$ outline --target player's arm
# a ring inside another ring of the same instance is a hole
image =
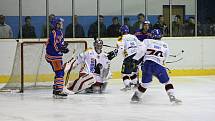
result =
[[[56,32],[53,30],[49,35],[49,44],[50,44],[54,47],[55,51],[59,52],[59,49],[57,45],[56,36]]]
[[[142,58],[145,54],[147,49],[147,45],[143,42],[138,42],[137,52],[135,56],[132,58],[137,61]]]
[[[124,41],[122,37],[123,36],[120,36],[117,41],[117,45],[118,53],[123,53],[124,51]]]

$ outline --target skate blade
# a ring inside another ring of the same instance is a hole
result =
[[[133,104],[141,104],[142,102],[142,100],[137,101],[135,100],[131,100],[130,103]]]
[[[172,104],[173,105],[182,105],[182,101],[175,101],[171,102]]]
[[[67,96],[54,95],[53,94],[53,98],[56,99],[67,99]]]
[[[125,92],[130,90],[132,89],[123,88],[121,89],[120,90],[120,91],[124,91]]]

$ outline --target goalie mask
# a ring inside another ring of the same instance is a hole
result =
[[[98,39],[96,39],[93,44],[94,44],[94,48],[97,53],[100,54],[102,52],[103,42],[102,40]]]

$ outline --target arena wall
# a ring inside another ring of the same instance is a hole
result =
[[[175,57],[170,57],[169,56],[168,61],[173,61],[183,57],[181,61],[169,64],[166,64],[166,68],[167,66],[172,71],[171,75],[176,76],[183,76],[190,75],[188,76],[197,75],[215,75],[215,56],[213,56],[215,51],[214,44],[215,46],[215,40],[214,42],[215,37],[169,37],[167,38],[163,38],[163,40],[167,42],[169,45],[171,52],[171,54],[176,54],[183,50],[184,50],[184,53],[178,57],[174,58]],[[0,70],[0,80],[3,78],[8,78],[11,72],[13,64],[15,52],[16,50],[16,44],[17,42],[13,39],[1,39],[0,44],[1,57],[0,64],[1,69]],[[118,55],[118,57],[114,58],[111,63],[111,70],[113,73],[113,77],[116,78],[120,78],[120,73],[123,57],[122,55]],[[114,46],[115,48],[116,44],[117,38],[104,38],[103,40],[106,45]],[[68,41],[79,40],[83,40],[87,41],[88,45],[88,47],[92,47],[93,39],[91,38],[81,38],[79,39],[65,39]],[[108,52],[115,49],[114,48],[104,47],[104,52]],[[38,41],[38,39],[36,39],[26,40],[26,39],[22,41]],[[46,41],[44,40],[39,40],[42,41]]]

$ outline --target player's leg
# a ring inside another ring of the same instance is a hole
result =
[[[59,98],[56,96],[62,97],[66,97],[67,95],[67,94],[63,92],[64,84],[64,79],[63,81],[64,75],[63,64],[62,60],[51,60],[53,61],[48,61],[51,65],[53,70],[55,73],[55,77],[53,87],[53,91],[54,97]]]
[[[136,102],[140,101],[141,96],[144,92],[145,94],[145,92],[150,84],[150,83],[152,80],[152,68],[150,64],[150,63],[145,62],[143,66],[142,64],[141,72],[142,70],[142,80],[138,86],[137,90],[136,90],[131,99],[131,101],[138,101]]]
[[[139,70],[137,65],[134,65],[133,70],[133,71],[130,77],[131,81],[131,85],[134,85],[134,87],[138,87],[137,86],[139,82],[139,78],[138,80],[139,76],[138,78],[138,72]]]
[[[125,91],[132,89],[131,88],[131,84],[130,75],[132,72],[131,68],[132,69],[131,67],[133,66],[131,66],[129,61],[126,59],[123,61],[122,70],[121,71],[122,75],[123,83],[125,87],[120,90]]]
[[[174,92],[174,87],[170,80],[166,70],[167,69],[162,66],[158,64],[157,63],[155,71],[155,75],[158,79],[160,82],[161,83],[165,85],[165,89],[170,100],[170,102],[179,103],[183,102],[182,101],[176,98]]]

